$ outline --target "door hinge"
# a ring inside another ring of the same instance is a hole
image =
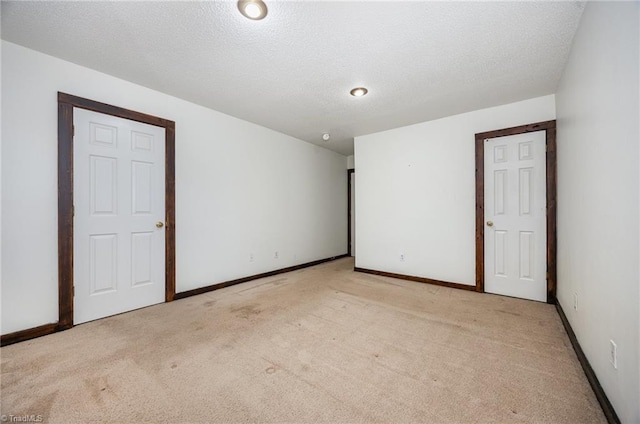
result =
[[[72,217],[76,216],[75,215],[75,205],[72,205]]]
[[[75,135],[75,125],[72,125],[72,137],[76,136]]]
[[[72,297],[75,297],[75,286],[76,285],[72,286]]]

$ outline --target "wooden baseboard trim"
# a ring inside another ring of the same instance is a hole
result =
[[[177,300],[197,295],[230,286],[258,279],[272,276],[305,268],[350,256],[347,254],[337,256],[318,260],[298,265],[288,267],[268,272],[245,277],[224,282],[218,283],[203,287],[182,292],[176,293],[174,299]]]
[[[175,295],[174,299],[180,299],[215,290],[221,288],[265,277],[293,271],[331,261],[343,258],[350,255],[344,254],[338,256],[327,258],[285,268],[260,274],[221,283],[179,293]],[[68,329],[69,327],[60,326],[58,323],[52,323],[0,336],[0,345],[5,346],[39,337]]]
[[[401,279],[424,283],[441,286],[454,288],[459,289],[472,291],[476,291],[476,287],[472,285],[467,285],[426,278],[408,275],[392,273],[383,271],[374,270],[363,268],[355,267],[353,271],[359,272],[382,276]]]
[[[0,337],[0,345],[4,347],[5,346],[20,342],[39,337],[53,333],[59,331],[58,324],[56,323],[51,323],[36,327],[7,334]]]
[[[597,399],[601,406],[605,416],[609,424],[620,424],[620,420],[602,387],[599,382],[595,373],[584,353],[570,324],[559,302],[556,301],[555,305],[568,336],[575,351],[578,359],[595,394]]]

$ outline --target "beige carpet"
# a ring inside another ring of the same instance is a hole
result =
[[[275,276],[85,324],[64,332],[1,348],[1,414],[40,415],[49,423],[330,422],[456,423],[479,422],[556,422],[573,423],[606,422],[553,306],[539,303],[351,272],[353,260],[348,258],[290,273]]]

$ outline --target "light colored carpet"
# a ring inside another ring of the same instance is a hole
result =
[[[448,423],[485,422],[528,422],[601,423],[606,421],[574,353],[554,307],[545,304],[351,272],[354,260],[347,258],[306,269],[259,280],[77,326],[71,330],[5,347],[1,351],[1,414],[40,414],[49,423],[339,422]]]

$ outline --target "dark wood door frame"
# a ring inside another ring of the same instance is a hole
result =
[[[164,128],[165,132],[165,222],[165,265],[166,269],[165,286],[165,301],[172,301],[175,296],[175,123],[165,119],[71,95],[59,92],[58,97],[58,244],[59,320],[56,327],[56,331],[67,329],[73,326],[73,289],[74,285],[73,250],[73,201],[74,155],[73,138],[74,134],[73,121],[73,108],[80,108]]]
[[[484,293],[484,156],[484,140],[493,138],[546,130],[546,187],[547,219],[546,223],[547,231],[547,303],[555,303],[557,278],[556,255],[557,238],[556,233],[557,196],[556,179],[556,121],[552,120],[521,126],[475,134],[476,185],[476,291]]]
[[[348,169],[347,172],[348,204],[348,217],[347,215],[348,221],[348,256],[351,256],[352,252],[351,246],[352,242],[351,237],[352,223],[351,225],[352,205],[353,200],[351,194],[351,176],[356,171],[353,169]]]

